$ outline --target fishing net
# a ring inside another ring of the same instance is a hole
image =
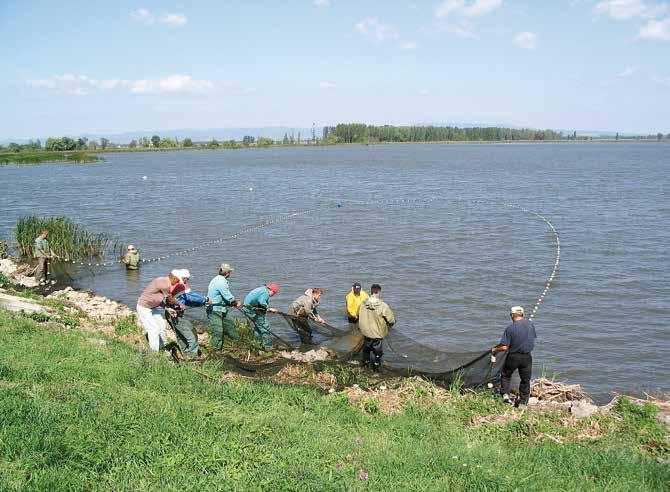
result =
[[[383,348],[384,352],[383,363],[385,370],[399,375],[410,376],[420,375],[445,384],[458,381],[467,387],[476,387],[498,382],[506,354],[498,354],[493,360],[489,350],[478,352],[466,352],[450,351],[424,345],[402,334],[398,328],[391,328],[388,335],[384,340]],[[297,350],[304,352],[318,348],[326,348],[337,360],[344,361],[360,358],[364,339],[355,324],[336,326],[326,323],[322,323],[281,313],[266,313],[270,336],[275,347],[279,349]],[[238,323],[246,324],[253,330],[253,321],[238,310],[231,310],[229,315]]]

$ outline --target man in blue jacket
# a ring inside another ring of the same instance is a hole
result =
[[[269,284],[257,288],[253,290],[245,297],[243,311],[252,322],[254,326],[254,337],[257,343],[262,344],[265,350],[271,350],[273,346],[271,337],[269,331],[269,326],[266,317],[266,312],[279,312],[275,309],[269,307],[269,298],[279,293],[279,286],[275,284]]]
[[[175,317],[166,310],[166,318],[170,326],[174,329],[178,345],[184,357],[188,359],[192,359],[197,358],[200,354],[198,339],[191,322],[183,317],[183,310],[179,310]],[[171,293],[176,300],[183,305],[187,307],[198,307],[210,304],[209,298],[191,291],[189,281],[191,276],[189,270],[184,269],[173,271],[181,281],[173,286]]]
[[[525,318],[524,308],[520,306],[513,306],[510,314],[512,321],[506,328],[499,344],[491,350],[493,354],[504,351],[508,352],[501,374],[503,400],[508,403],[513,403],[509,395],[512,375],[518,369],[520,379],[518,407],[522,409],[527,405],[530,395],[530,385],[532,370],[532,357],[531,353],[534,348],[536,333],[533,323]]]
[[[234,324],[228,315],[228,307],[232,306],[241,307],[241,302],[235,299],[230,289],[228,280],[234,270],[230,264],[226,263],[221,263],[218,274],[210,281],[208,289],[208,296],[211,300],[212,306],[208,307],[207,314],[209,323],[210,341],[210,347],[216,350],[221,350],[223,345],[224,335],[234,339],[238,339],[238,334]]]

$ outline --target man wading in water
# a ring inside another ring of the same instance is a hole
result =
[[[512,376],[515,370],[518,370],[520,379],[518,408],[523,409],[527,405],[530,394],[530,384],[532,369],[532,357],[531,353],[534,348],[536,333],[534,325],[524,317],[524,308],[520,306],[513,306],[510,314],[512,322],[505,330],[501,339],[500,344],[492,349],[492,353],[496,354],[503,351],[509,351],[501,372],[502,393],[503,401],[511,404],[513,400],[509,397]]]

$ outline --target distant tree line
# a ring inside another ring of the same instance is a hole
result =
[[[352,123],[323,127],[322,139],[317,138],[313,133],[311,139],[302,139],[299,131],[296,135],[287,133],[279,140],[261,136],[257,137],[246,135],[240,140],[233,139],[221,141],[215,139],[205,142],[195,142],[190,138],[167,138],[156,135],[131,140],[128,144],[111,143],[109,139],[90,140],[84,137],[76,139],[68,137],[48,138],[43,147],[39,139],[30,141],[24,144],[10,143],[5,146],[0,145],[0,151],[5,152],[70,151],[94,151],[112,149],[151,149],[218,148],[235,149],[252,146],[259,147],[268,147],[274,145],[325,145],[343,143],[425,142],[472,141],[496,141],[593,140],[594,136],[578,135],[576,131],[566,134],[552,130],[517,129],[498,127],[478,127],[468,128],[433,126],[378,126]],[[659,133],[645,136],[621,136],[617,133],[614,140],[670,140],[670,134]],[[594,137],[601,140],[606,137]]]
[[[323,127],[323,142],[352,143],[405,142],[475,141],[553,140],[562,138],[562,133],[551,130],[541,130],[519,129],[496,127],[482,127],[466,128],[434,126],[377,126],[353,123],[351,124],[339,124],[333,127]]]

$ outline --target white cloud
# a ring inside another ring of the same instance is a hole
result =
[[[427,89],[423,89],[419,91],[419,95],[424,96],[425,96],[429,95],[429,91]]]
[[[355,24],[355,29],[360,33],[375,40],[376,42],[380,42],[398,39],[399,35],[395,27],[389,24],[385,24],[376,17],[368,17]]]
[[[159,22],[174,27],[178,27],[182,26],[187,23],[187,19],[184,15],[180,14],[175,14],[167,13],[160,16]]]
[[[180,27],[187,23],[188,19],[182,14],[165,13],[158,17],[148,10],[143,8],[140,8],[130,12],[130,17],[136,22],[149,26],[157,22],[173,27]]]
[[[330,82],[326,81],[321,81],[319,84],[319,88],[324,89],[334,89],[337,87],[335,83]]]
[[[628,77],[638,72],[639,68],[637,67],[628,67],[617,75],[619,76],[617,77],[624,78]]]
[[[670,17],[660,20],[649,20],[646,24],[641,27],[637,37],[638,39],[652,41],[670,41]]]
[[[135,21],[147,25],[152,25],[155,21],[155,17],[147,10],[143,8],[138,9],[130,12],[130,17]]]
[[[435,17],[439,19],[443,19],[450,16],[475,17],[479,17],[487,14],[497,9],[502,6],[504,0],[476,0],[472,1],[460,0],[445,0],[437,6],[435,10]]]
[[[417,48],[418,44],[414,41],[408,41],[400,44],[400,49],[403,50],[413,50]]]
[[[600,0],[594,9],[597,14],[608,16],[616,20],[625,20],[633,18],[646,18],[648,19],[656,17],[668,11],[668,4],[649,4],[642,0]]]
[[[134,94],[159,94],[182,93],[202,93],[213,89],[214,85],[211,81],[194,79],[189,75],[174,74],[163,78],[138,80],[113,79],[99,80],[84,75],[64,74],[62,75],[55,75],[45,79],[29,80],[27,85],[53,91],[57,93],[73,95],[87,95],[97,92],[115,90],[125,90]]]
[[[316,7],[322,8],[329,7],[331,4],[330,0],[314,0],[313,3]]]
[[[208,91],[214,87],[213,83],[208,80],[200,80],[194,79],[189,75],[174,74],[166,77],[154,80],[138,80],[133,82],[130,88],[131,93],[146,94],[169,93],[199,93]]]
[[[537,34],[530,32],[521,32],[516,35],[513,40],[513,43],[518,47],[529,50],[533,50],[536,48],[537,40]]]

